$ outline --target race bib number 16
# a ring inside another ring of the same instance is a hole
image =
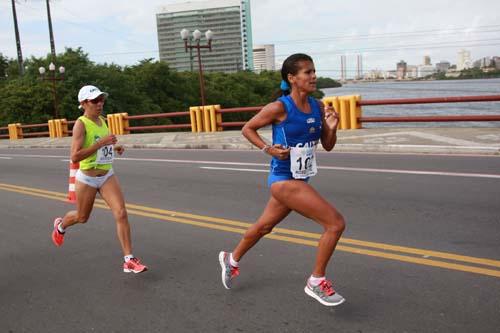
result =
[[[97,164],[111,164],[113,161],[113,145],[106,145],[108,146],[104,146],[97,150],[97,154],[96,161]]]
[[[315,155],[315,147],[291,147],[290,156],[290,167],[292,174],[293,178],[298,179],[304,179],[316,175],[317,171],[317,167]]]

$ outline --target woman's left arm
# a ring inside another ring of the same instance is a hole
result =
[[[322,101],[318,101],[322,114],[322,124],[321,143],[323,147],[326,151],[331,151],[334,147],[336,143],[337,139],[337,134],[336,136],[337,129],[339,122],[339,117],[337,113],[332,106],[325,106]]]

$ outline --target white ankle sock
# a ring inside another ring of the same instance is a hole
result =
[[[62,234],[65,233],[65,228],[62,227],[62,222],[58,224],[57,227],[58,231]]]
[[[131,254],[129,255],[124,256],[124,261],[126,262],[135,257],[133,256],[135,255]]]
[[[234,260],[232,253],[230,253],[230,259],[229,257],[230,264],[234,267],[239,267],[239,263],[238,262]]]
[[[315,277],[311,275],[309,279],[309,283],[314,286],[316,286],[320,284],[324,279],[325,281],[325,276],[321,277]]]

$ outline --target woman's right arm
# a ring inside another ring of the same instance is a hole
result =
[[[268,146],[262,138],[257,132],[257,130],[263,127],[268,126],[275,122],[284,121],[286,114],[282,103],[278,101],[268,104],[245,124],[242,130],[242,134],[253,144],[261,150],[263,150],[270,155],[282,159],[287,159],[290,148],[284,148],[280,145]]]

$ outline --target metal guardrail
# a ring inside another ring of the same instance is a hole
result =
[[[228,108],[223,109],[218,106],[211,105],[204,108],[193,107],[188,111],[138,115],[129,116],[125,113],[108,115],[108,125],[114,134],[127,134],[133,131],[153,131],[175,129],[190,129],[195,132],[221,130],[228,128],[242,127],[247,121],[223,121],[223,114],[240,113],[258,113],[264,106]],[[451,115],[439,116],[371,117],[363,117],[360,108],[364,106],[418,104],[447,103],[482,102],[500,102],[500,95],[482,95],[480,96],[463,96],[420,98],[368,100],[361,100],[360,96],[342,96],[324,97],[324,102],[335,107],[339,111],[341,118],[340,129],[351,129],[360,128],[362,123],[379,122],[447,122],[470,121],[500,121],[500,114],[494,115]],[[55,119],[47,123],[33,124],[10,124],[6,127],[0,127],[0,131],[8,130],[9,134],[0,134],[0,138],[21,139],[25,137],[41,137],[46,136],[57,137],[71,135],[73,131],[69,128],[76,122],[63,119]],[[130,126],[129,122],[133,120],[171,118],[176,117],[189,117],[191,122],[178,124],[139,126]],[[50,131],[29,131],[33,128],[48,127]]]
[[[0,139],[7,138],[9,138],[9,136],[8,132],[5,134],[0,134]],[[0,131],[8,131],[9,127],[7,126],[3,127],[0,127]]]
[[[191,123],[187,123],[185,124],[178,124],[160,125],[138,126],[125,126],[124,130],[129,132],[134,131],[154,130],[173,129],[191,129]],[[179,112],[163,113],[154,114],[138,115],[128,116],[124,116],[123,119],[127,121],[134,120],[150,119],[152,118],[156,119],[161,118],[169,118],[185,116],[189,117],[190,113],[187,111],[183,111]]]

